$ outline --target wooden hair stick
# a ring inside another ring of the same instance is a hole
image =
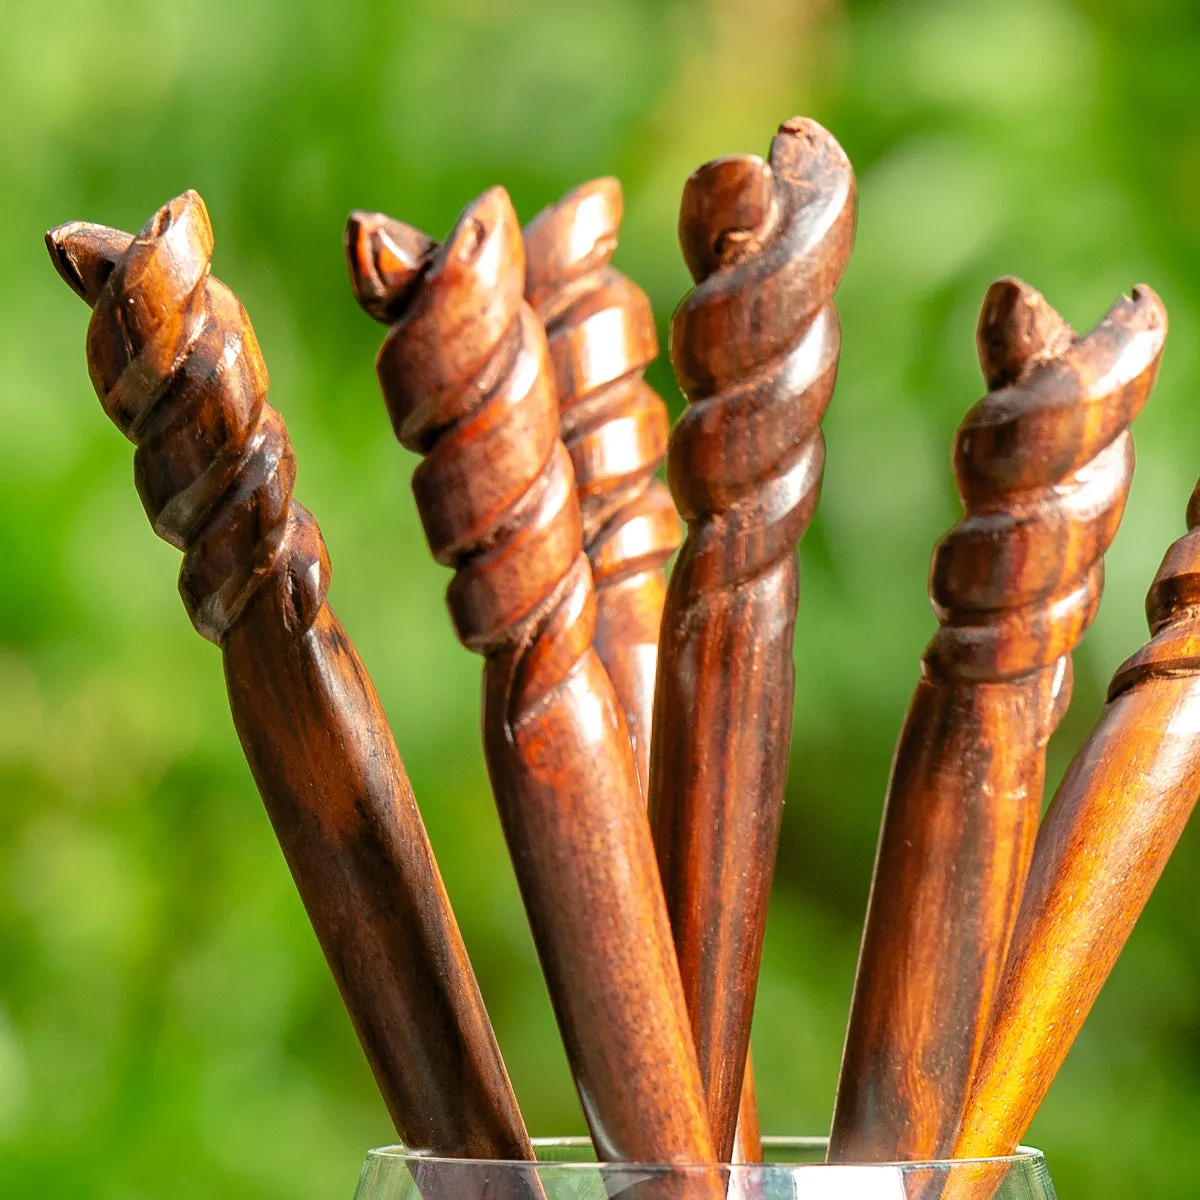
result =
[[[346,233],[353,289],[365,310],[392,325],[376,364],[385,399],[400,442],[425,456],[413,475],[413,489],[434,557],[456,569],[447,599],[459,638],[484,656],[484,751],[499,812],[577,1087],[599,1156],[608,1161],[710,1162],[712,1150],[702,1090],[627,728],[616,695],[592,644],[596,608],[570,457],[559,437],[559,416],[544,330],[523,297],[526,271],[520,227],[506,192],[494,187],[466,208],[444,246],[381,214],[353,214]]]
[[[679,519],[669,492],[655,476],[665,454],[669,425],[666,403],[642,378],[642,372],[659,354],[653,314],[645,291],[611,266],[624,203],[620,181],[608,176],[579,186],[535,217],[525,228],[526,297],[546,328],[560,408],[560,435],[572,457],[584,531],[584,547],[592,567],[597,606],[595,648],[614,685],[629,728],[643,792],[647,790],[658,645],[666,590],[665,562],[680,544]],[[762,1153],[751,1066],[748,1058],[733,1162],[761,1161]]]
[[[655,476],[665,453],[669,424],[665,402],[641,377],[658,352],[653,313],[644,291],[609,264],[616,246],[623,206],[620,183],[610,176],[585,183],[536,216],[525,229],[526,297],[545,327],[560,409],[560,435],[572,458],[583,526],[583,539],[595,582],[597,615],[594,646],[611,679],[626,718],[643,791],[647,786],[658,639],[666,585],[664,565],[680,544],[679,520],[667,489]]]
[[[64,225],[46,235],[53,263],[66,282],[94,309],[87,337],[89,370],[106,413],[136,445],[134,479],[156,533],[186,552],[179,585],[196,630],[222,647],[232,716],[270,819],[401,1139],[412,1152],[451,1156],[532,1159],[533,1152],[409,784],[374,688],[345,631],[325,601],[331,567],[317,523],[292,497],[296,463],[283,420],[266,401],[267,376],[250,321],[232,292],[209,274],[213,235],[201,197],[189,191],[162,207],[137,236],[85,222]]]
[[[662,627],[651,762],[651,819],[718,1152],[724,1162],[731,1157],[786,780],[794,691],[792,648],[798,589],[797,545],[815,510],[825,453],[819,425],[833,389],[841,341],[832,295],[849,258],[855,223],[855,183],[850,163],[832,136],[814,122],[798,118],[783,124],[772,145],[769,165],[753,155],[719,159],[699,169],[685,185],[680,220],[682,251],[697,285],[681,304],[672,323],[671,358],[689,405],[669,440],[667,480],[689,530],[668,588]]]
[[[1028,868],[1042,795],[1046,743],[1069,701],[1070,653],[1093,619],[1102,584],[1102,559],[1123,514],[1133,463],[1129,425],[1145,403],[1155,378],[1165,332],[1165,313],[1148,288],[1120,301],[1088,336],[1077,339],[1037,292],[1010,278],[990,288],[979,325],[979,352],[990,392],[965,419],[955,443],[955,466],[965,516],[935,550],[930,591],[941,627],[924,654],[920,681],[897,744],[861,952],[831,1139],[830,1158],[836,1161],[928,1160],[949,1155],[978,1057]]]
[[[1026,1131],[1144,907],[1200,796],[1200,483],[1187,506],[1188,533],[1170,547],[1148,593],[1146,605],[1152,640],[1117,670],[1100,720],[1073,760],[1043,821],[993,1016],[954,1152],[963,1157],[1011,1152]]]

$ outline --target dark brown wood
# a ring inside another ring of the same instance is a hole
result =
[[[459,639],[485,656],[483,722],[486,759],[501,818],[575,1080],[599,1157],[611,1161],[712,1162],[712,1151],[703,1094],[628,732],[613,686],[593,648],[595,602],[570,457],[559,437],[559,413],[544,330],[524,296],[525,260],[520,228],[506,192],[495,187],[468,206],[443,246],[380,214],[354,213],[347,229],[347,253],[356,294],[368,312],[393,323],[376,365],[395,431],[402,444],[424,456],[413,477],[414,492],[434,557],[457,570],[447,597]]]
[[[579,186],[526,225],[526,297],[545,326],[559,400],[560,434],[572,457],[584,531],[584,547],[592,567],[597,606],[595,648],[611,679],[626,716],[643,791],[648,788],[653,701],[662,611],[666,592],[665,563],[680,545],[680,522],[668,489],[655,477],[665,454],[669,425],[666,403],[643,380],[642,373],[659,351],[649,297],[632,281],[611,266],[624,207],[620,181],[607,176]],[[748,1058],[733,1162],[759,1162],[762,1154],[751,1066]]]
[[[582,185],[535,217],[525,229],[527,299],[545,326],[560,409],[560,435],[572,458],[583,525],[584,548],[592,568],[597,610],[594,646],[611,679],[626,717],[643,792],[648,786],[651,722],[661,616],[666,589],[665,564],[681,543],[679,519],[666,486],[655,476],[665,454],[669,425],[665,402],[641,377],[659,351],[649,298],[634,282],[611,266],[624,206],[619,181],[608,176]]]
[[[1169,549],[1146,598],[1152,640],[1117,671],[1097,725],[1074,758],[1043,821],[995,1010],[954,1152],[961,1155],[1004,1153],[1016,1146],[1027,1129],[1143,909],[1194,808],[1200,784],[1200,484],[1188,505],[1188,533]]]
[[[1046,742],[1069,701],[1071,652],[1093,618],[1102,585],[1102,559],[1122,516],[1133,467],[1130,423],[1145,403],[1156,375],[1166,324],[1163,306],[1147,288],[1121,299],[1089,335],[1077,339],[1038,293],[1008,278],[990,288],[979,324],[979,352],[990,392],[969,414],[956,437],[955,468],[965,515],[935,550],[929,591],[941,626],[922,658],[922,675],[900,736],[891,776],[840,1080],[830,1148],[832,1161],[928,1160],[950,1153],[978,1056],[1028,868],[1042,795]]]
[[[662,626],[650,783],[651,820],[718,1152],[724,1162],[731,1156],[784,793],[793,705],[792,647],[798,588],[797,543],[810,522],[817,500],[825,450],[818,424],[833,390],[841,338],[832,296],[849,257],[855,222],[855,184],[850,164],[832,136],[814,122],[797,118],[782,125],[767,163],[752,155],[721,159],[700,168],[685,185],[679,228],[684,255],[697,285],[681,304],[672,323],[671,358],[689,405],[669,440],[668,483],[689,531],[669,585]]]
[[[404,769],[371,681],[342,626],[325,601],[331,568],[316,521],[292,497],[296,462],[281,415],[265,401],[267,376],[250,321],[233,293],[209,274],[213,235],[202,199],[190,191],[161,208],[137,236],[91,224],[67,224],[46,235],[52,259],[66,282],[94,309],[86,340],[90,375],[106,412],[135,446],[135,482],[156,532],[185,552],[179,587],[197,630],[222,647],[233,720],[278,838],[401,1139],[410,1150],[434,1155],[531,1159],[533,1153]]]

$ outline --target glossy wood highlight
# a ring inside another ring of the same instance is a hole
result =
[[[157,533],[185,552],[179,587],[197,630],[222,647],[233,720],[279,841],[400,1137],[413,1152],[486,1158],[533,1158],[529,1141],[406,775],[371,681],[344,630],[325,601],[331,568],[316,521],[292,497],[296,463],[283,419],[266,401],[267,375],[249,319],[233,293],[210,275],[213,235],[202,199],[189,191],[164,206],[136,236],[84,222],[65,225],[46,235],[51,257],[64,280],[94,309],[87,337],[89,371],[105,411],[135,446],[136,487]]]
[[[626,717],[643,792],[648,786],[650,742],[659,632],[666,587],[665,564],[680,544],[680,523],[668,490],[655,476],[665,454],[669,424],[665,402],[641,377],[659,352],[649,298],[634,282],[611,266],[624,206],[619,181],[603,177],[580,186],[537,215],[525,228],[526,297],[545,326],[559,404],[561,437],[572,458],[583,526],[583,539],[595,582],[597,614],[594,646],[611,679]]]
[[[832,1161],[923,1160],[948,1156],[980,1050],[1028,867],[1042,795],[1046,742],[1069,702],[1070,653],[1093,619],[1102,584],[1102,559],[1122,516],[1134,463],[1129,425],[1145,403],[1154,382],[1166,329],[1165,311],[1148,288],[1120,300],[1089,335],[1077,339],[1039,294],[1014,279],[994,283],[984,302],[978,337],[980,358],[990,391],[960,426],[953,459],[965,515],[935,549],[929,590],[940,626],[923,657],[921,678],[901,732],[892,769],[840,1080],[830,1148]]]
[[[783,124],[772,145],[769,165],[753,155],[719,159],[697,170],[685,185],[679,227],[683,253],[697,285],[681,304],[672,323],[671,361],[690,404],[671,435],[667,457],[669,486],[689,529],[668,588],[662,628],[651,763],[651,818],[718,1154],[727,1162],[732,1150],[788,764],[794,681],[792,650],[798,583],[797,547],[816,505],[825,453],[819,423],[833,390],[841,338],[832,296],[849,257],[855,222],[855,184],[850,164],[832,136],[814,122],[798,118]]]
[[[364,309],[392,323],[376,366],[395,432],[404,446],[424,456],[413,477],[414,493],[434,557],[456,570],[447,597],[459,639],[484,656],[484,744],[493,790],[572,1070],[598,1154],[604,1160],[683,1162],[713,1161],[704,1099],[629,737],[618,699],[592,644],[596,607],[570,456],[559,437],[559,413],[545,333],[524,295],[526,276],[522,234],[506,192],[494,187],[468,206],[443,246],[380,214],[352,214],[346,242],[352,280]]]
[[[959,1155],[1004,1153],[1019,1143],[1126,942],[1193,811],[1200,785],[1200,484],[1188,505],[1188,533],[1169,548],[1146,599],[1152,640],[1116,672],[1100,720],[1074,758],[1043,821],[990,1028],[955,1149]]]

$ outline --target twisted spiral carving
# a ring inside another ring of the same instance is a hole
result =
[[[494,187],[468,206],[442,247],[382,214],[353,214],[347,243],[359,279],[378,282],[377,302],[363,304],[376,317],[392,322],[376,363],[396,436],[404,446],[425,456],[414,472],[412,486],[431,551],[438,562],[456,569],[446,599],[458,636],[466,646],[485,655],[517,650],[508,717],[515,721],[562,681],[592,642],[596,609],[590,569],[580,550],[582,533],[570,456],[559,439],[557,402],[544,333],[523,295],[524,253],[520,229],[506,192]]]
[[[697,170],[684,187],[679,229],[684,255],[697,285],[681,304],[671,326],[671,358],[689,404],[668,441],[668,484],[689,530],[669,584],[663,619],[654,711],[674,718],[655,722],[650,769],[650,816],[719,1157],[730,1161],[786,782],[794,686],[792,647],[798,596],[798,544],[815,510],[825,456],[819,423],[832,396],[841,337],[832,295],[848,261],[854,232],[856,191],[851,165],[831,134],[809,120],[785,122],[773,142],[769,164],[754,156],[719,159]]]
[[[840,348],[840,328],[832,296],[849,259],[855,218],[855,184],[850,164],[837,142],[815,122],[797,118],[784,124],[772,144],[769,166],[753,155],[719,159],[696,171],[685,186],[679,232],[685,258],[697,285],[674,315],[671,336],[671,362],[690,404],[673,431],[668,456],[668,478],[677,506],[691,528],[680,565],[697,590],[727,587],[752,576],[793,551],[815,510],[824,462],[824,441],[818,425],[832,396]]]
[[[1070,654],[1094,618],[1103,583],[1103,558],[1123,515],[1135,461],[1129,426],[1145,404],[1156,377],[1166,331],[1165,310],[1151,289],[1140,287],[1118,301],[1090,334],[1077,338],[1039,293],[1011,277],[993,284],[984,302],[979,329],[980,354],[990,392],[969,414],[958,432],[953,459],[965,515],[935,549],[929,591],[941,626],[924,654],[923,669],[931,682],[1006,682],[1052,666]]]
[[[665,453],[669,422],[664,400],[642,379],[642,371],[656,358],[658,349],[648,297],[636,284],[610,266],[622,214],[621,188],[617,180],[606,177],[581,186],[537,216],[526,229],[526,296],[545,326],[559,400],[560,434],[573,458],[586,547],[598,589],[636,572],[662,568],[679,543],[679,524],[667,488],[654,477]]]
[[[469,205],[441,247],[381,214],[354,213],[346,234],[352,282],[364,309],[392,324],[376,365],[397,438],[424,457],[413,475],[413,490],[434,557],[455,569],[447,600],[460,640],[485,656],[483,725],[485,753],[499,813],[580,1097],[600,1158],[607,1160],[696,1162],[713,1160],[704,1098],[628,731],[612,684],[592,646],[597,608],[569,454],[559,437],[559,414],[545,332],[524,295],[526,272],[521,231],[507,193],[496,187]]]
[[[1146,613],[1152,639],[1123,664],[1115,674],[1108,691],[1109,701],[1148,679],[1200,674],[1200,485],[1198,481],[1189,500],[1186,517],[1189,531],[1170,546],[1147,593]]]
[[[830,1158],[840,1162],[936,1159],[950,1154],[981,1052],[1032,858],[1043,789],[1046,745],[1071,697],[1070,654],[1095,615],[1102,584],[1102,558],[1121,520],[1134,464],[1129,426],[1153,386],[1166,329],[1165,313],[1153,293],[1141,287],[1117,303],[1091,333],[1079,339],[1038,293],[1016,279],[1001,279],[988,290],[976,339],[989,394],[969,412],[957,435],[953,460],[965,515],[934,550],[929,591],[941,626],[923,656],[922,671],[894,755],[831,1134]]]
[[[610,675],[626,715],[642,782],[646,783],[658,636],[665,586],[664,565],[680,543],[679,520],[667,488],[654,476],[665,454],[669,423],[665,402],[641,377],[658,352],[653,316],[646,293],[610,265],[622,216],[622,194],[618,180],[603,177],[578,187],[538,215],[525,229],[526,297],[545,326],[559,402],[559,431],[574,466],[584,541],[597,593],[596,649]]]
[[[325,598],[330,578],[330,563],[315,519],[292,498],[296,463],[282,416],[266,402],[267,373],[249,318],[232,291],[209,274],[214,234],[199,194],[189,190],[162,207],[136,236],[76,221],[46,236],[55,265],[68,284],[94,308],[86,337],[90,376],[106,413],[136,447],[134,480],[155,532],[185,552],[179,587],[193,624],[202,635],[220,645],[256,590],[268,580],[284,583],[299,628],[310,628]]]
[[[1152,639],[1117,670],[1108,692],[1109,701],[1070,764],[1042,822],[994,1012],[953,1151],[956,1158],[1001,1154],[1014,1150],[1026,1132],[1190,820],[1200,793],[1200,744],[1195,717],[1200,698],[1200,488],[1197,483],[1187,507],[1188,532],[1170,546],[1148,592],[1146,608]],[[952,1200],[989,1200],[996,1188],[955,1188]]]

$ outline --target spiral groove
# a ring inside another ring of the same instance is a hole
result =
[[[611,266],[622,214],[621,188],[615,179],[605,178],[580,186],[537,216],[526,229],[526,296],[545,326],[558,394],[561,436],[573,460],[585,543],[598,591],[637,572],[661,569],[680,543],[679,522],[667,488],[654,476],[665,454],[669,423],[665,402],[641,377],[658,352],[652,312],[644,291]]]
[[[330,564],[315,519],[292,498],[296,462],[281,415],[266,402],[267,372],[247,314],[231,290],[209,274],[214,235],[200,195],[190,190],[163,206],[136,236],[83,223],[62,226],[47,236],[57,269],[94,309],[86,338],[91,378],[107,415],[136,446],[134,480],[155,532],[185,552],[179,587],[193,624],[202,635],[220,645],[256,590],[268,579],[284,581],[300,629],[310,627],[326,597]]]
[[[1095,617],[1103,582],[1103,558],[1123,515],[1134,464],[1130,424],[1144,406],[1156,377],[1166,331],[1166,313],[1156,295],[1144,286],[1118,301],[1091,333],[1078,338],[1035,290],[1014,278],[994,283],[985,300],[979,328],[980,354],[991,391],[966,417],[955,440],[954,465],[965,514],[934,550],[929,593],[941,626],[923,656],[924,675],[934,682],[1006,682],[1048,668],[1071,653]]]
[[[695,591],[726,588],[755,575],[793,551],[815,511],[824,461],[824,441],[818,425],[832,396],[840,347],[840,328],[832,295],[849,259],[855,216],[855,184],[851,166],[835,140],[813,122],[799,119],[785,123],[773,142],[769,165],[752,156],[719,159],[696,172],[686,184],[680,219],[680,242],[697,285],[677,311],[672,325],[671,358],[689,405],[672,433],[668,457],[669,487],[690,530],[682,564]]]
[[[654,711],[673,717],[655,722],[650,767],[650,817],[718,1155],[728,1162],[732,1153],[787,776],[795,679],[792,654],[799,589],[798,544],[815,510],[825,454],[819,422],[832,396],[841,337],[832,295],[850,258],[857,195],[852,168],[834,137],[811,120],[786,121],[773,141],[769,164],[752,155],[715,160],[697,170],[685,184],[679,222],[680,244],[697,285],[676,310],[671,329],[671,359],[689,404],[668,441],[668,486],[689,529],[669,583],[661,629]]]
[[[571,459],[559,439],[557,402],[545,336],[523,296],[524,252],[520,228],[507,194],[495,187],[467,207],[445,244],[411,260],[415,286],[405,291],[394,275],[390,283],[396,298],[386,310],[393,322],[376,364],[395,432],[403,445],[424,455],[413,476],[414,496],[434,558],[457,571],[448,589],[448,604],[460,641],[485,656],[511,650],[516,656],[510,715],[515,721],[560,683],[591,644],[596,611],[588,560],[580,553],[581,526]],[[378,215],[356,214],[351,223],[350,241],[361,244],[370,229],[368,257],[377,261],[381,244],[405,244],[407,227]],[[517,259],[519,270],[502,269]]]

